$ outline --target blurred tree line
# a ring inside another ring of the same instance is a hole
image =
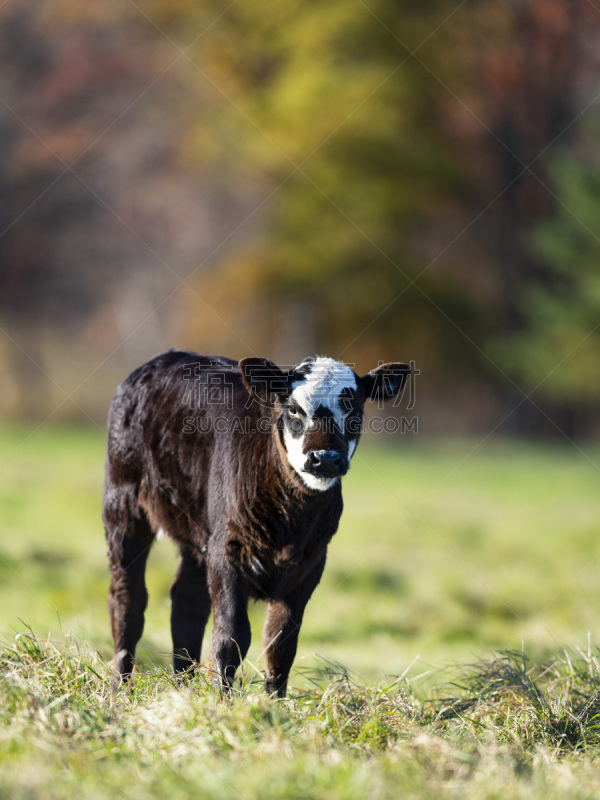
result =
[[[77,363],[103,362],[97,377],[115,388],[103,360],[121,372],[123,352],[133,364],[166,345],[183,345],[231,355],[265,354],[287,363],[314,352],[327,353],[368,369],[380,359],[414,359],[421,371],[418,405],[438,418],[438,427],[470,430],[507,417],[504,429],[519,433],[584,435],[598,429],[600,330],[598,103],[600,64],[600,9],[585,0],[472,0],[450,7],[439,0],[392,2],[373,0],[280,3],[240,0],[226,7],[214,0],[139,0],[84,9],[72,0],[22,0],[0,7],[4,68],[0,74],[3,140],[0,257],[2,308],[12,340],[4,355],[7,377],[24,370],[40,381],[40,366],[61,384],[75,387],[78,407],[95,414],[91,397],[79,392]],[[35,364],[19,353],[18,345],[34,356]]]

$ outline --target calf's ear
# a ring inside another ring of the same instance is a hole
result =
[[[289,393],[289,376],[270,360],[265,358],[249,357],[239,360],[239,365],[242,375],[242,380],[249,393],[253,393],[266,400],[270,394],[284,396]]]
[[[368,373],[360,379],[362,388],[364,394],[364,398],[374,401],[383,401],[394,397],[401,392],[411,371],[410,366],[404,363],[393,362],[381,365]]]

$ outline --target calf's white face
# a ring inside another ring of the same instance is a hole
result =
[[[288,462],[306,486],[312,490],[325,491],[330,488],[346,473],[360,436],[364,403],[366,399],[385,399],[396,395],[404,385],[410,369],[406,364],[385,364],[360,378],[349,366],[330,358],[319,357],[307,359],[286,373],[266,359],[247,358],[240,361],[243,382],[249,391],[276,398],[274,408],[277,415],[277,425]]]
[[[357,398],[358,384],[354,372],[346,365],[329,358],[318,358],[298,365],[295,371],[297,377],[291,381],[291,391],[284,404],[284,417],[283,438],[289,462],[309,488],[323,491],[329,488],[346,472],[358,439],[358,430],[346,431],[346,419],[358,410],[351,402],[352,397]]]

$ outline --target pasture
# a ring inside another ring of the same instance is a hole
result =
[[[375,436],[360,445],[344,485],[345,512],[329,552],[327,570],[307,609],[288,701],[270,701],[260,691],[262,604],[252,606],[253,640],[242,684],[230,700],[219,700],[201,674],[189,688],[175,688],[170,676],[169,587],[175,568],[175,550],[167,540],[156,543],[148,568],[149,606],[138,661],[142,672],[133,694],[111,693],[109,660],[112,654],[106,605],[108,573],[100,511],[104,448],[103,433],[88,428],[47,427],[0,430],[0,591],[1,673],[0,797],[113,797],[187,797],[292,798],[435,797],[594,797],[599,779],[597,719],[600,679],[595,646],[600,640],[600,491],[600,451],[589,448],[468,441],[433,443],[412,435],[380,445]],[[529,660],[504,652],[525,650]]]

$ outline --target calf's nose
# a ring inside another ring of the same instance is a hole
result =
[[[342,471],[342,467],[343,461],[340,453],[335,450],[313,450],[308,455],[306,463],[306,467],[311,471],[318,474],[339,475]]]

